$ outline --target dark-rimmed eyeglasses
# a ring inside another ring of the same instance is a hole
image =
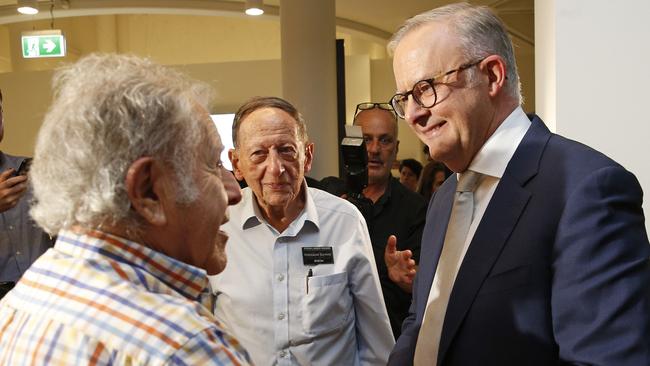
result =
[[[414,101],[423,108],[431,108],[436,104],[438,96],[435,87],[438,83],[436,81],[454,73],[458,73],[477,65],[482,62],[485,58],[481,58],[480,60],[464,64],[456,68],[443,73],[428,79],[421,80],[415,83],[411,90],[403,93],[397,93],[391,98],[390,102],[396,114],[401,118],[405,118],[405,111],[409,95],[412,95]]]
[[[369,110],[376,108],[382,109],[390,112],[397,117],[394,110],[393,106],[389,103],[381,103],[367,102],[363,102],[365,103],[361,103],[357,104],[354,116],[356,117],[360,111]]]

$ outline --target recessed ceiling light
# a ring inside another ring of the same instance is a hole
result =
[[[263,1],[261,0],[246,0],[245,3],[245,12],[247,15],[256,16],[262,15],[264,13],[263,6]]]
[[[22,14],[31,15],[37,14],[39,12],[38,7],[37,0],[18,0],[17,3],[17,11]]]

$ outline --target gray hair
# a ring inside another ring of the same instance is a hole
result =
[[[176,71],[135,56],[94,54],[86,57],[57,71],[53,78],[53,102],[46,115],[36,143],[34,163],[29,174],[34,190],[34,203],[31,213],[36,222],[51,234],[74,225],[100,228],[106,224],[119,224],[129,232],[137,232],[142,226],[141,218],[131,208],[125,185],[126,172],[134,161],[145,156],[156,158],[171,167],[176,173],[179,203],[193,202],[198,194],[192,176],[197,147],[207,138],[206,129],[201,122],[200,106],[206,108],[213,92],[205,84],[193,81]]]
[[[298,136],[302,142],[308,142],[307,128],[306,123],[301,113],[288,101],[278,97],[266,96],[264,97],[256,96],[247,101],[239,108],[234,117],[232,128],[232,140],[235,148],[239,148],[239,130],[242,123],[249,115],[257,110],[268,108],[274,108],[279,109],[287,113],[296,121],[298,129]]]
[[[387,47],[391,55],[399,43],[407,34],[427,24],[435,22],[446,22],[459,37],[461,49],[469,61],[477,60],[492,54],[500,55],[506,61],[506,75],[507,79],[506,86],[508,93],[522,104],[521,87],[512,42],[502,21],[487,6],[476,6],[465,3],[455,3],[431,10],[417,15],[407,20],[393,36]]]

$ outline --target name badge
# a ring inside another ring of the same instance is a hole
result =
[[[306,265],[331,264],[333,264],[333,252],[332,247],[302,247],[303,264]]]

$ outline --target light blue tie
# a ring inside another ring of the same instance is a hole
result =
[[[436,364],[443,323],[452,288],[465,251],[465,243],[472,220],[474,211],[474,191],[478,185],[479,179],[483,174],[468,170],[460,175],[456,190],[455,198],[442,250],[428,299],[424,318],[420,329],[414,357],[414,366],[428,366]]]

